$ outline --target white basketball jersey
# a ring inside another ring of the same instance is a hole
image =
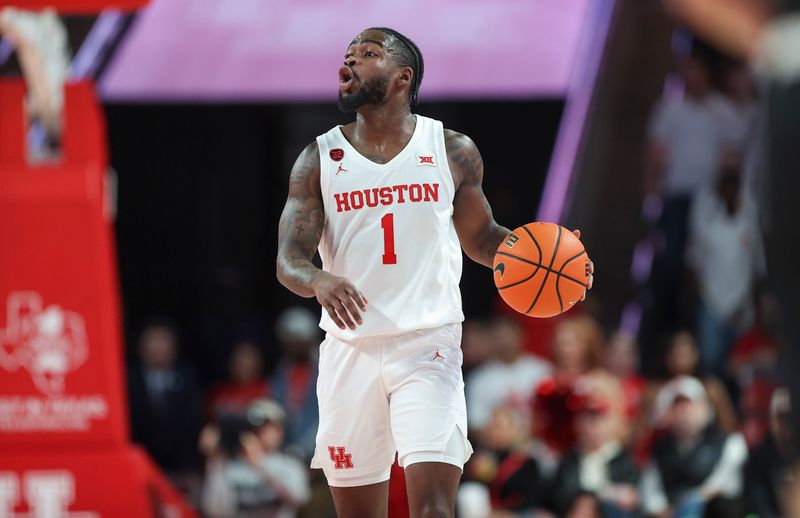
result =
[[[389,336],[463,321],[459,284],[462,270],[462,252],[452,219],[455,189],[446,154],[442,122],[416,115],[416,127],[406,147],[388,163],[378,164],[359,154],[343,135],[339,126],[316,138],[320,154],[320,179],[325,215],[325,222],[319,250],[324,270],[350,280],[368,298],[367,311],[362,314],[364,323],[355,330],[341,330],[323,309],[320,327],[342,340],[374,336]]]

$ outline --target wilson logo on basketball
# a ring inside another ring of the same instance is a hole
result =
[[[506,247],[512,248],[514,245],[519,239],[519,237],[513,234],[511,234],[507,239],[505,242]]]
[[[330,149],[329,155],[331,159],[338,162],[338,161],[342,160],[344,156],[344,151],[340,148]]]
[[[337,446],[330,446],[328,447],[331,460],[335,463],[335,469],[346,469],[353,468],[352,458],[352,454],[345,453],[345,447]]]

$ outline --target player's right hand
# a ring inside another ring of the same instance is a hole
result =
[[[349,328],[354,331],[357,326],[363,323],[361,312],[366,311],[367,300],[364,296],[348,279],[336,276],[326,272],[321,272],[313,284],[313,288],[316,298],[320,304],[327,312],[336,325],[341,329]]]

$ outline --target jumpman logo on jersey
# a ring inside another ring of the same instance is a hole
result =
[[[444,356],[440,354],[439,350],[437,349],[433,357],[432,356],[432,361],[434,361],[437,359],[445,360],[445,358]]]
[[[341,173],[348,172],[350,171],[344,168],[343,168],[342,164],[339,164],[336,172],[335,175],[337,176]]]

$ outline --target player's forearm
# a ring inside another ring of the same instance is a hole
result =
[[[323,271],[317,267],[306,257],[299,256],[292,254],[280,254],[277,263],[277,277],[280,283],[294,293],[302,297],[309,298],[315,296],[313,285]]]
[[[502,242],[512,231],[494,222],[492,222],[479,241],[477,246],[472,249],[467,251],[469,257],[476,262],[492,269],[494,263],[494,259],[497,249]]]

